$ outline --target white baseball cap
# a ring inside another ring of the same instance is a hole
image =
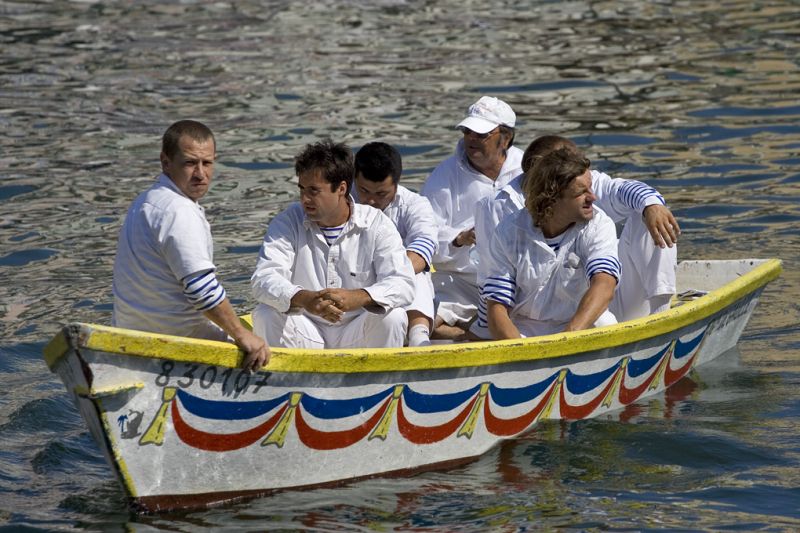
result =
[[[457,128],[465,127],[477,133],[482,134],[488,133],[500,125],[514,128],[516,116],[510,105],[495,97],[483,96],[475,103],[469,107],[467,117],[458,124]]]

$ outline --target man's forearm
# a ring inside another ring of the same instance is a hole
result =
[[[204,311],[204,316],[216,324],[226,332],[231,337],[237,342],[246,330],[226,296],[220,304],[209,310]]]
[[[487,303],[487,310],[488,326],[493,338],[497,340],[506,339],[520,338],[521,335],[518,329],[511,320],[506,306],[496,301],[489,300]]]
[[[581,300],[575,313],[565,329],[565,331],[574,331],[591,328],[597,320],[608,307],[613,297],[616,284],[616,280],[612,275],[601,272],[594,275],[591,280],[589,288]]]

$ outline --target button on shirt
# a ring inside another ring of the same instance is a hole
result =
[[[151,188],[138,196],[130,207],[120,232],[113,274],[114,311],[113,322],[118,327],[177,335],[205,338],[225,338],[221,331],[191,305],[183,293],[182,278],[197,272],[214,269],[212,235],[202,207],[184,195],[166,175],[162,174]]]
[[[376,208],[351,202],[351,216],[335,241],[329,246],[318,225],[307,219],[300,203],[294,203],[270,222],[251,281],[254,296],[259,302],[269,305],[282,312],[299,312],[301,309],[290,309],[292,297],[301,290],[317,291],[326,288],[365,289],[377,305],[367,310],[380,313],[393,308],[401,308],[411,303],[414,295],[413,269],[408,259],[400,236],[392,221]],[[346,312],[341,323],[346,323],[357,315],[361,310]]]
[[[438,251],[433,260],[438,271],[444,271],[476,273],[476,265],[470,254],[471,246],[455,247],[452,242],[460,232],[474,227],[475,221],[474,216],[477,202],[485,197],[492,197],[513,178],[521,172],[522,150],[512,146],[508,149],[505,162],[497,179],[493,180],[474,169],[469,163],[461,139],[457,146],[455,154],[437,166],[426,181],[421,191],[422,195],[428,198],[439,221]]]

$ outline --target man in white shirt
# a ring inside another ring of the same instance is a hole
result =
[[[681,232],[677,221],[667,206],[663,196],[655,189],[637,180],[614,179],[604,173],[591,169],[592,189],[596,197],[595,204],[617,224],[625,223],[619,241],[618,252],[623,274],[610,307],[618,321],[629,320],[668,309],[676,289],[677,239]],[[478,283],[483,287],[492,259],[489,249],[489,237],[502,219],[525,207],[523,189],[525,175],[521,174],[500,190],[493,199],[485,199],[479,204],[476,214],[476,234],[480,239],[478,243],[479,258]],[[528,171],[535,161],[551,151],[560,148],[579,149],[570,139],[554,135],[545,135],[534,140],[525,151],[522,164],[523,171]],[[479,337],[486,337],[485,304],[482,300],[472,331]]]
[[[482,292],[486,299],[489,328],[495,339],[507,339],[578,330],[615,323],[616,319],[608,310],[620,275],[615,224],[611,219],[593,205],[594,199],[589,160],[575,150],[562,148],[551,152],[535,162],[525,183],[526,209],[504,218],[496,230],[491,243],[493,262]]]
[[[430,332],[432,328],[434,315],[434,295],[430,272],[432,257],[436,250],[438,233],[435,216],[428,200],[398,183],[402,172],[402,160],[399,152],[391,145],[381,142],[371,142],[363,146],[355,155],[355,181],[354,196],[357,202],[369,205],[380,210],[390,218],[399,231],[415,274],[415,299],[406,309],[408,316],[408,346],[430,346]]]
[[[355,203],[350,196],[354,173],[353,153],[346,145],[327,140],[309,145],[294,159],[301,201],[291,205],[270,222],[251,281],[254,297],[259,303],[253,313],[254,331],[263,336],[272,344],[296,348],[401,347],[406,336],[407,316],[403,308],[412,302],[414,294],[414,274],[400,236],[392,221],[380,211],[369,206]]]
[[[469,323],[475,316],[480,293],[476,278],[477,256],[474,246],[476,241],[474,216],[477,202],[484,197],[491,197],[520,172],[522,151],[513,146],[516,118],[515,113],[508,104],[494,97],[483,96],[469,108],[466,118],[457,125],[463,135],[456,148],[456,153],[436,167],[424,184],[420,194],[428,198],[439,221],[438,251],[433,258],[435,270],[432,276],[438,306],[435,327],[437,337],[458,339],[464,336]]]
[[[190,120],[182,120],[171,125],[163,135],[161,155],[162,172],[154,186],[134,199],[120,232],[113,276],[114,308],[112,322],[117,327],[160,333],[225,341],[231,338],[245,353],[243,367],[255,371],[264,366],[271,355],[266,342],[243,327],[215,273],[212,235],[202,207],[197,202],[208,192],[216,156],[216,146],[213,134],[205,124]]]

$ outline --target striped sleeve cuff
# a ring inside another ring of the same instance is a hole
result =
[[[621,268],[618,259],[614,257],[604,257],[595,259],[589,262],[586,269],[587,280],[591,280],[594,275],[601,272],[611,275],[619,282]]]
[[[666,205],[664,198],[657,190],[639,181],[631,180],[623,184],[619,190],[622,201],[626,206],[641,213],[647,205],[652,205],[656,203],[662,205]]]
[[[486,299],[498,302],[508,307],[513,307],[515,304],[516,285],[513,279],[504,277],[488,277],[485,282],[482,296]]]
[[[210,270],[186,277],[183,281],[184,285],[183,294],[192,305],[196,309],[201,312],[209,310],[220,304],[226,298],[226,292],[220,283],[219,283],[213,270]]]
[[[478,301],[477,316],[477,322],[479,327],[484,328],[488,328],[488,324],[487,307],[484,297],[480,297]],[[483,293],[483,289],[481,289],[481,293]]]
[[[429,267],[432,263],[432,257],[435,250],[436,244],[434,241],[426,237],[417,237],[407,247],[408,250],[418,254],[423,258]]]

